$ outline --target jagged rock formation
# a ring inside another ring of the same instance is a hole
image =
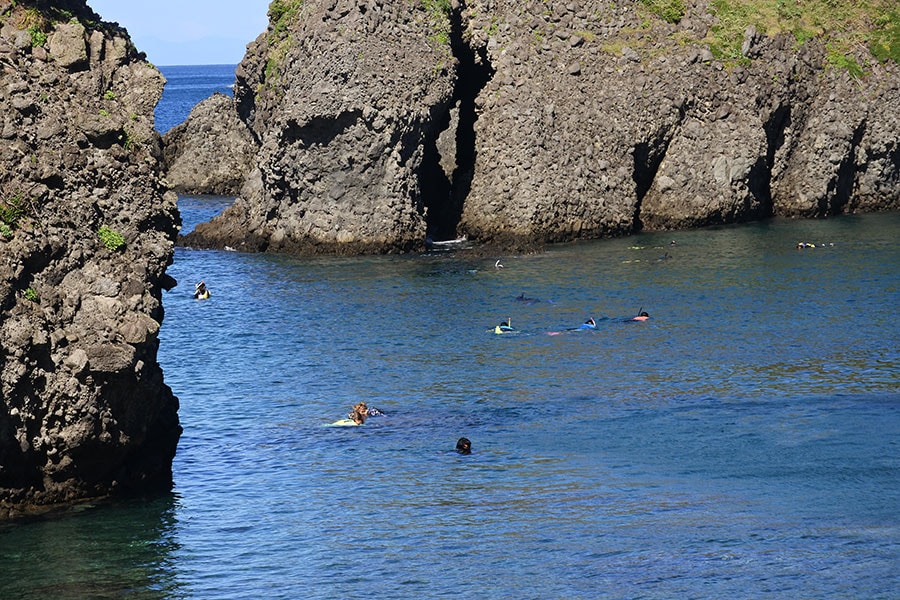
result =
[[[0,517],[43,506],[120,493],[170,488],[171,465],[180,431],[177,399],[165,384],[157,361],[158,331],[162,320],[161,287],[175,284],[164,272],[171,260],[179,219],[174,194],[167,191],[159,174],[160,144],[152,116],[163,89],[163,76],[137,53],[123,29],[100,21],[83,0],[49,2],[0,0],[0,317]]]
[[[430,156],[436,156],[435,142],[450,105],[457,66],[449,45],[449,23],[445,14],[408,3],[329,1],[280,2],[289,9],[272,15],[270,28],[252,44],[236,75],[235,98],[240,116],[248,123],[261,144],[256,167],[235,204],[211,224],[200,224],[185,243],[287,252],[376,252],[409,250],[422,242],[425,230],[425,206],[434,193],[420,174]]]
[[[766,38],[748,30],[743,51],[753,60],[724,68],[703,45],[678,45],[676,33],[703,40],[712,19],[703,2],[696,2],[678,26],[657,22],[654,30],[641,31],[636,3],[620,2],[604,15],[581,9],[582,2],[546,9],[542,2],[468,2],[466,11],[473,46],[484,48],[495,73],[479,96],[475,172],[462,217],[461,230],[474,237],[531,236],[550,241],[633,232],[638,229],[672,229],[749,221],[776,215],[819,217],[849,211],[900,208],[900,171],[897,110],[900,106],[900,77],[884,70],[862,81],[853,81],[847,73],[825,69],[823,47],[814,41],[798,48],[790,37]]]
[[[237,195],[244,181],[250,173],[258,149],[255,140],[246,126],[239,118],[232,98],[219,92],[195,106],[186,120],[163,135],[164,166],[168,183],[177,193],[194,194]]]
[[[778,215],[805,217],[900,208],[900,76],[893,61],[881,65],[861,49],[860,61],[871,66],[868,76],[853,79],[847,70],[828,67],[822,41],[797,42],[789,36],[768,37],[747,29],[740,61],[718,62],[704,41],[717,20],[706,0],[691,1],[677,25],[664,22],[636,1],[548,3],[542,0],[426,0],[392,4],[377,0],[284,0],[239,67],[235,94],[239,113],[262,143],[254,171],[233,207],[186,237],[191,245],[294,252],[388,252],[419,247],[429,238],[468,237],[510,246],[626,234],[643,229],[669,229],[743,222]]]

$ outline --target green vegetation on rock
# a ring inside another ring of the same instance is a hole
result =
[[[449,0],[422,0],[423,7],[431,14],[437,18],[448,18],[451,11],[451,4]]]
[[[268,12],[271,30],[267,38],[269,46],[268,56],[265,69],[265,80],[272,86],[278,79],[283,61],[292,44],[292,37],[289,31],[291,25],[298,17],[303,4],[303,0],[272,0]]]
[[[19,228],[21,220],[27,216],[27,212],[26,201],[22,195],[18,194],[6,200],[0,200],[0,232],[4,237],[11,238],[14,231]]]
[[[106,226],[102,226],[98,231],[98,234],[102,242],[107,249],[114,251],[120,250],[125,244],[125,240],[123,235],[113,230]]]
[[[896,8],[895,0],[711,0],[710,7],[717,20],[706,40],[715,58],[727,61],[743,61],[742,46],[747,27],[754,26],[759,33],[769,35],[790,34],[800,46],[815,38],[823,40],[828,49],[828,63],[861,75],[862,69],[852,55],[855,48],[868,47],[879,61],[893,60],[900,63],[900,17]]]
[[[684,16],[686,11],[684,0],[640,0],[651,12],[666,22],[674,24],[678,23]]]
[[[428,14],[431,24],[434,29],[434,33],[428,38],[437,45],[449,47],[451,39],[451,22],[450,18],[451,10],[450,0],[422,0],[422,6]]]
[[[298,15],[303,4],[302,0],[273,0],[269,7],[268,14],[273,31],[270,35],[270,40],[280,38],[286,33],[290,25]]]
[[[886,12],[875,19],[874,24],[876,28],[869,39],[869,48],[872,53],[879,61],[884,62],[892,60],[900,65],[900,8]]]
[[[47,34],[34,26],[28,28],[28,33],[30,34],[32,43],[32,47],[37,47],[46,45],[47,39]]]

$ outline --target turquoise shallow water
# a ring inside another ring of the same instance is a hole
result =
[[[559,246],[537,255],[469,259],[446,253],[413,256],[310,259],[179,249],[170,271],[181,283],[164,297],[166,312],[159,357],[168,382],[179,396],[184,433],[175,462],[175,491],[162,498],[83,508],[62,517],[0,527],[0,598],[716,598],[896,598],[900,583],[900,387],[896,310],[900,296],[900,213],[661,234]],[[388,413],[359,428],[326,428],[361,398]],[[182,198],[186,229],[220,210],[228,199]],[[214,294],[208,302],[192,300],[193,284],[202,277]],[[489,330],[509,317],[519,334],[498,336]],[[471,457],[452,452],[458,436],[473,440]],[[567,332],[589,316],[598,320],[598,331]],[[652,317],[645,323],[623,322],[643,307]],[[797,240],[827,244],[799,252]]]

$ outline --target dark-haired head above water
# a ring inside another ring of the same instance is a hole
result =
[[[456,447],[456,451],[460,454],[466,455],[471,454],[471,443],[469,439],[461,436],[457,442]]]

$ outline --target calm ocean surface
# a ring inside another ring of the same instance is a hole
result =
[[[661,234],[556,246],[541,254],[474,259],[448,253],[409,256],[313,259],[178,249],[170,273],[181,283],[167,294],[159,355],[168,383],[180,398],[184,432],[174,464],[175,490],[163,498],[80,508],[60,517],[0,526],[0,599],[84,598],[476,598],[481,599],[900,598],[900,335],[900,212]],[[185,230],[221,211],[229,198],[181,199]],[[357,428],[329,428],[360,399],[388,413]],[[204,278],[214,296],[205,302],[192,299],[193,283]],[[472,439],[473,455],[460,457],[452,450],[460,435]],[[519,334],[494,335],[493,326],[509,317]],[[597,331],[565,331],[591,316],[598,320]],[[623,322],[643,307],[652,317],[644,323]],[[825,245],[798,251],[798,240]]]
[[[198,103],[216,92],[232,96],[236,65],[204,65],[202,66],[161,66],[157,67],[167,80],[163,95],[155,111],[155,119],[157,130],[163,134],[186,119],[193,107]]]

